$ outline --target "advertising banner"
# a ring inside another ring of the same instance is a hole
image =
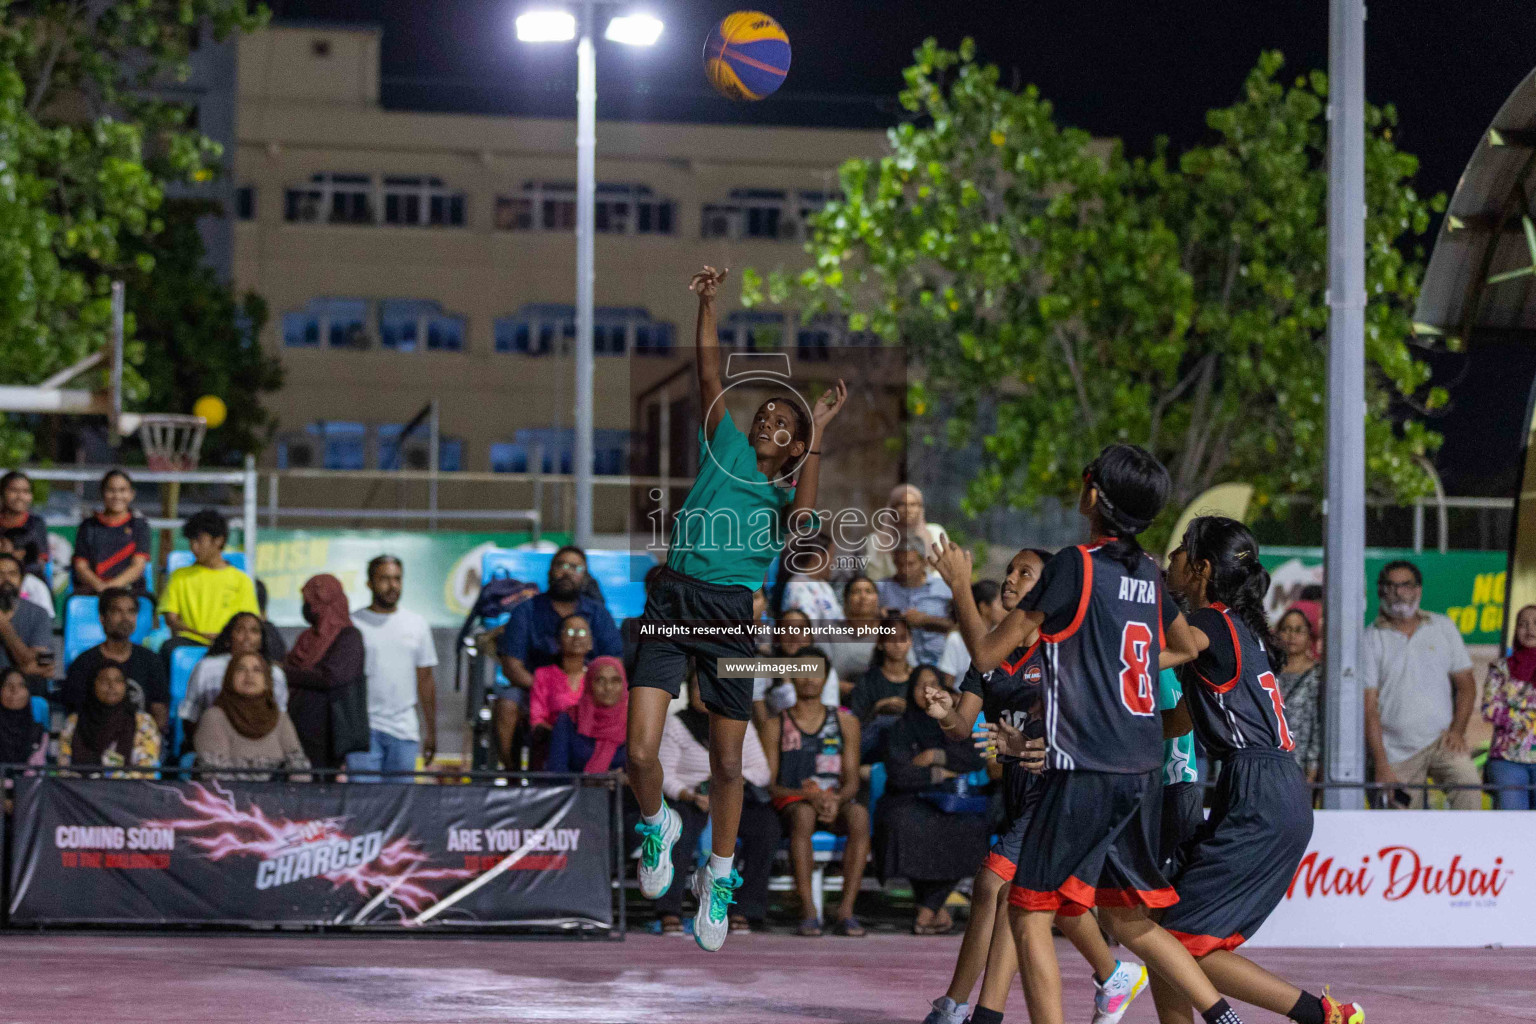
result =
[[[1414,552],[1410,549],[1369,548],[1366,552],[1367,622],[1377,615],[1375,579],[1383,566],[1394,559],[1406,559],[1414,562],[1424,574],[1423,609],[1448,615],[1457,624],[1467,644],[1502,644],[1507,554],[1501,551]],[[1273,578],[1266,605],[1272,620],[1276,620],[1305,587],[1323,583],[1323,553],[1321,548],[1268,547],[1262,550],[1261,559]]]
[[[580,784],[508,787],[250,782],[155,782],[43,777],[18,779],[12,837],[10,920],[13,924],[84,923],[270,923],[454,927],[559,924],[611,927],[614,842],[610,789]]]
[[[1525,814],[1481,811],[1317,811],[1312,841],[1285,899],[1249,943],[1255,946],[1290,947],[1344,946],[1379,947],[1536,946],[1536,846],[1531,841],[1533,827]]]

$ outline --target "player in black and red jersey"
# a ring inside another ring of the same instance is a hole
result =
[[[1174,667],[1196,656],[1190,628],[1164,593],[1161,571],[1135,540],[1163,508],[1171,484],[1166,471],[1148,452],[1121,443],[1106,448],[1085,470],[1079,506],[1096,539],[1092,544],[1064,550],[1049,561],[1038,584],[990,634],[959,581],[970,579],[971,556],[950,543],[933,560],[955,593],[955,612],[977,671],[988,671],[1037,630],[1043,645],[1046,770],[1038,805],[1025,833],[1010,901],[1010,917],[1033,1024],[1062,1023],[1061,982],[1051,935],[1052,920],[1063,906],[1100,907],[1102,920],[1125,946],[1182,992],[1210,1024],[1235,1024],[1239,1019],[1183,946],[1149,918],[1148,909],[1173,905],[1179,899],[1160,871],[1158,854],[1163,732],[1157,705],[1159,667]],[[1002,753],[1023,753],[1010,739]]]
[[[1183,700],[1199,742],[1223,767],[1209,818],[1181,852],[1174,884],[1180,900],[1165,913],[1161,923],[1195,957],[1218,991],[1306,1024],[1361,1024],[1365,1018],[1361,1007],[1306,993],[1232,951],[1259,928],[1284,896],[1307,847],[1313,828],[1311,797],[1304,775],[1292,753],[1295,745],[1286,722],[1280,689],[1269,656],[1274,647],[1263,605],[1270,583],[1251,533],[1236,520],[1212,516],[1193,519],[1169,561],[1168,587],[1189,609],[1188,621],[1200,654],[1181,669]],[[1154,994],[1163,1024],[1190,1021],[1189,1007],[1180,996],[1154,978]]]
[[[978,977],[984,978],[972,1020],[973,1024],[999,1024],[1019,964],[1007,913],[1008,891],[1016,872],[1020,847],[1041,787],[1041,776],[1023,759],[1004,756],[1002,785],[1008,826],[975,877],[972,894],[972,910],[948,992],[936,1000],[924,1024],[957,1024],[967,1019],[968,999]],[[929,688],[927,710],[953,739],[966,737],[980,712],[988,723],[1031,734],[1040,721],[1044,663],[1041,645],[1034,638],[1016,649],[995,669],[983,674],[972,665],[963,676],[958,704],[952,692],[936,687]],[[1096,992],[1095,1024],[1117,1024],[1146,982],[1146,970],[1139,964],[1115,960],[1094,920],[1075,905],[1063,908],[1056,925],[1093,967]],[[1022,549],[1010,561],[1000,595],[1004,612],[1011,612],[1038,581],[1051,554],[1037,549]]]

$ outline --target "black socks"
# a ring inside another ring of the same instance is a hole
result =
[[[1002,1012],[981,1007],[977,1007],[973,1011],[969,1024],[1001,1024],[1005,1016]]]
[[[1225,999],[1219,999],[1217,1003],[1201,1013],[1206,1024],[1242,1024],[1241,1019],[1230,1006]]]
[[[1303,991],[1296,1004],[1287,1014],[1290,1019],[1300,1024],[1325,1024],[1325,1011],[1320,998]]]

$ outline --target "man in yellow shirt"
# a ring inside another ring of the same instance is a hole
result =
[[[251,577],[225,560],[223,554],[228,536],[228,521],[217,510],[205,509],[190,516],[182,529],[196,559],[194,564],[174,571],[164,588],[157,608],[174,636],[160,648],[168,667],[175,648],[194,644],[206,646],[213,642],[227,623],[236,613],[245,611],[260,615],[254,582]]]

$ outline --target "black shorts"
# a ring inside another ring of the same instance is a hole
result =
[[[1160,865],[1165,876],[1173,879],[1183,862],[1181,855],[1187,853],[1186,846],[1197,836],[1205,821],[1203,806],[1204,788],[1199,782],[1164,784],[1159,849]]]
[[[1127,774],[1072,770],[1046,771],[1039,801],[1023,838],[1018,869],[1008,902],[1025,910],[1067,912],[1093,906],[1131,907],[1169,907],[1179,899],[1160,870],[1156,847],[1159,838],[1162,800],[1161,768],[1147,773]]]
[[[660,688],[675,697],[679,694],[686,676],[687,657],[694,657],[701,698],[708,711],[739,721],[751,720],[753,681],[751,677],[720,679],[717,674],[718,658],[753,658],[758,652],[748,629],[753,621],[753,591],[744,586],[709,584],[663,566],[648,589],[644,612],[638,623],[636,662],[630,686]],[[646,637],[646,624],[685,624],[690,626],[707,623],[721,626],[738,622],[743,628],[739,637],[691,638]]]
[[[1042,793],[1043,781],[1041,776],[1027,771],[1019,765],[1008,764],[1003,778],[1004,794],[1004,806],[1008,824],[984,861],[983,866],[1004,880],[1011,882],[1015,877],[1024,836]]]
[[[1239,751],[1227,760],[1215,793],[1210,817],[1181,856],[1182,865],[1174,884],[1180,900],[1160,922],[1197,958],[1218,949],[1234,949],[1251,937],[1284,897],[1310,841],[1313,825],[1311,795],[1303,773],[1290,752],[1269,749]]]

